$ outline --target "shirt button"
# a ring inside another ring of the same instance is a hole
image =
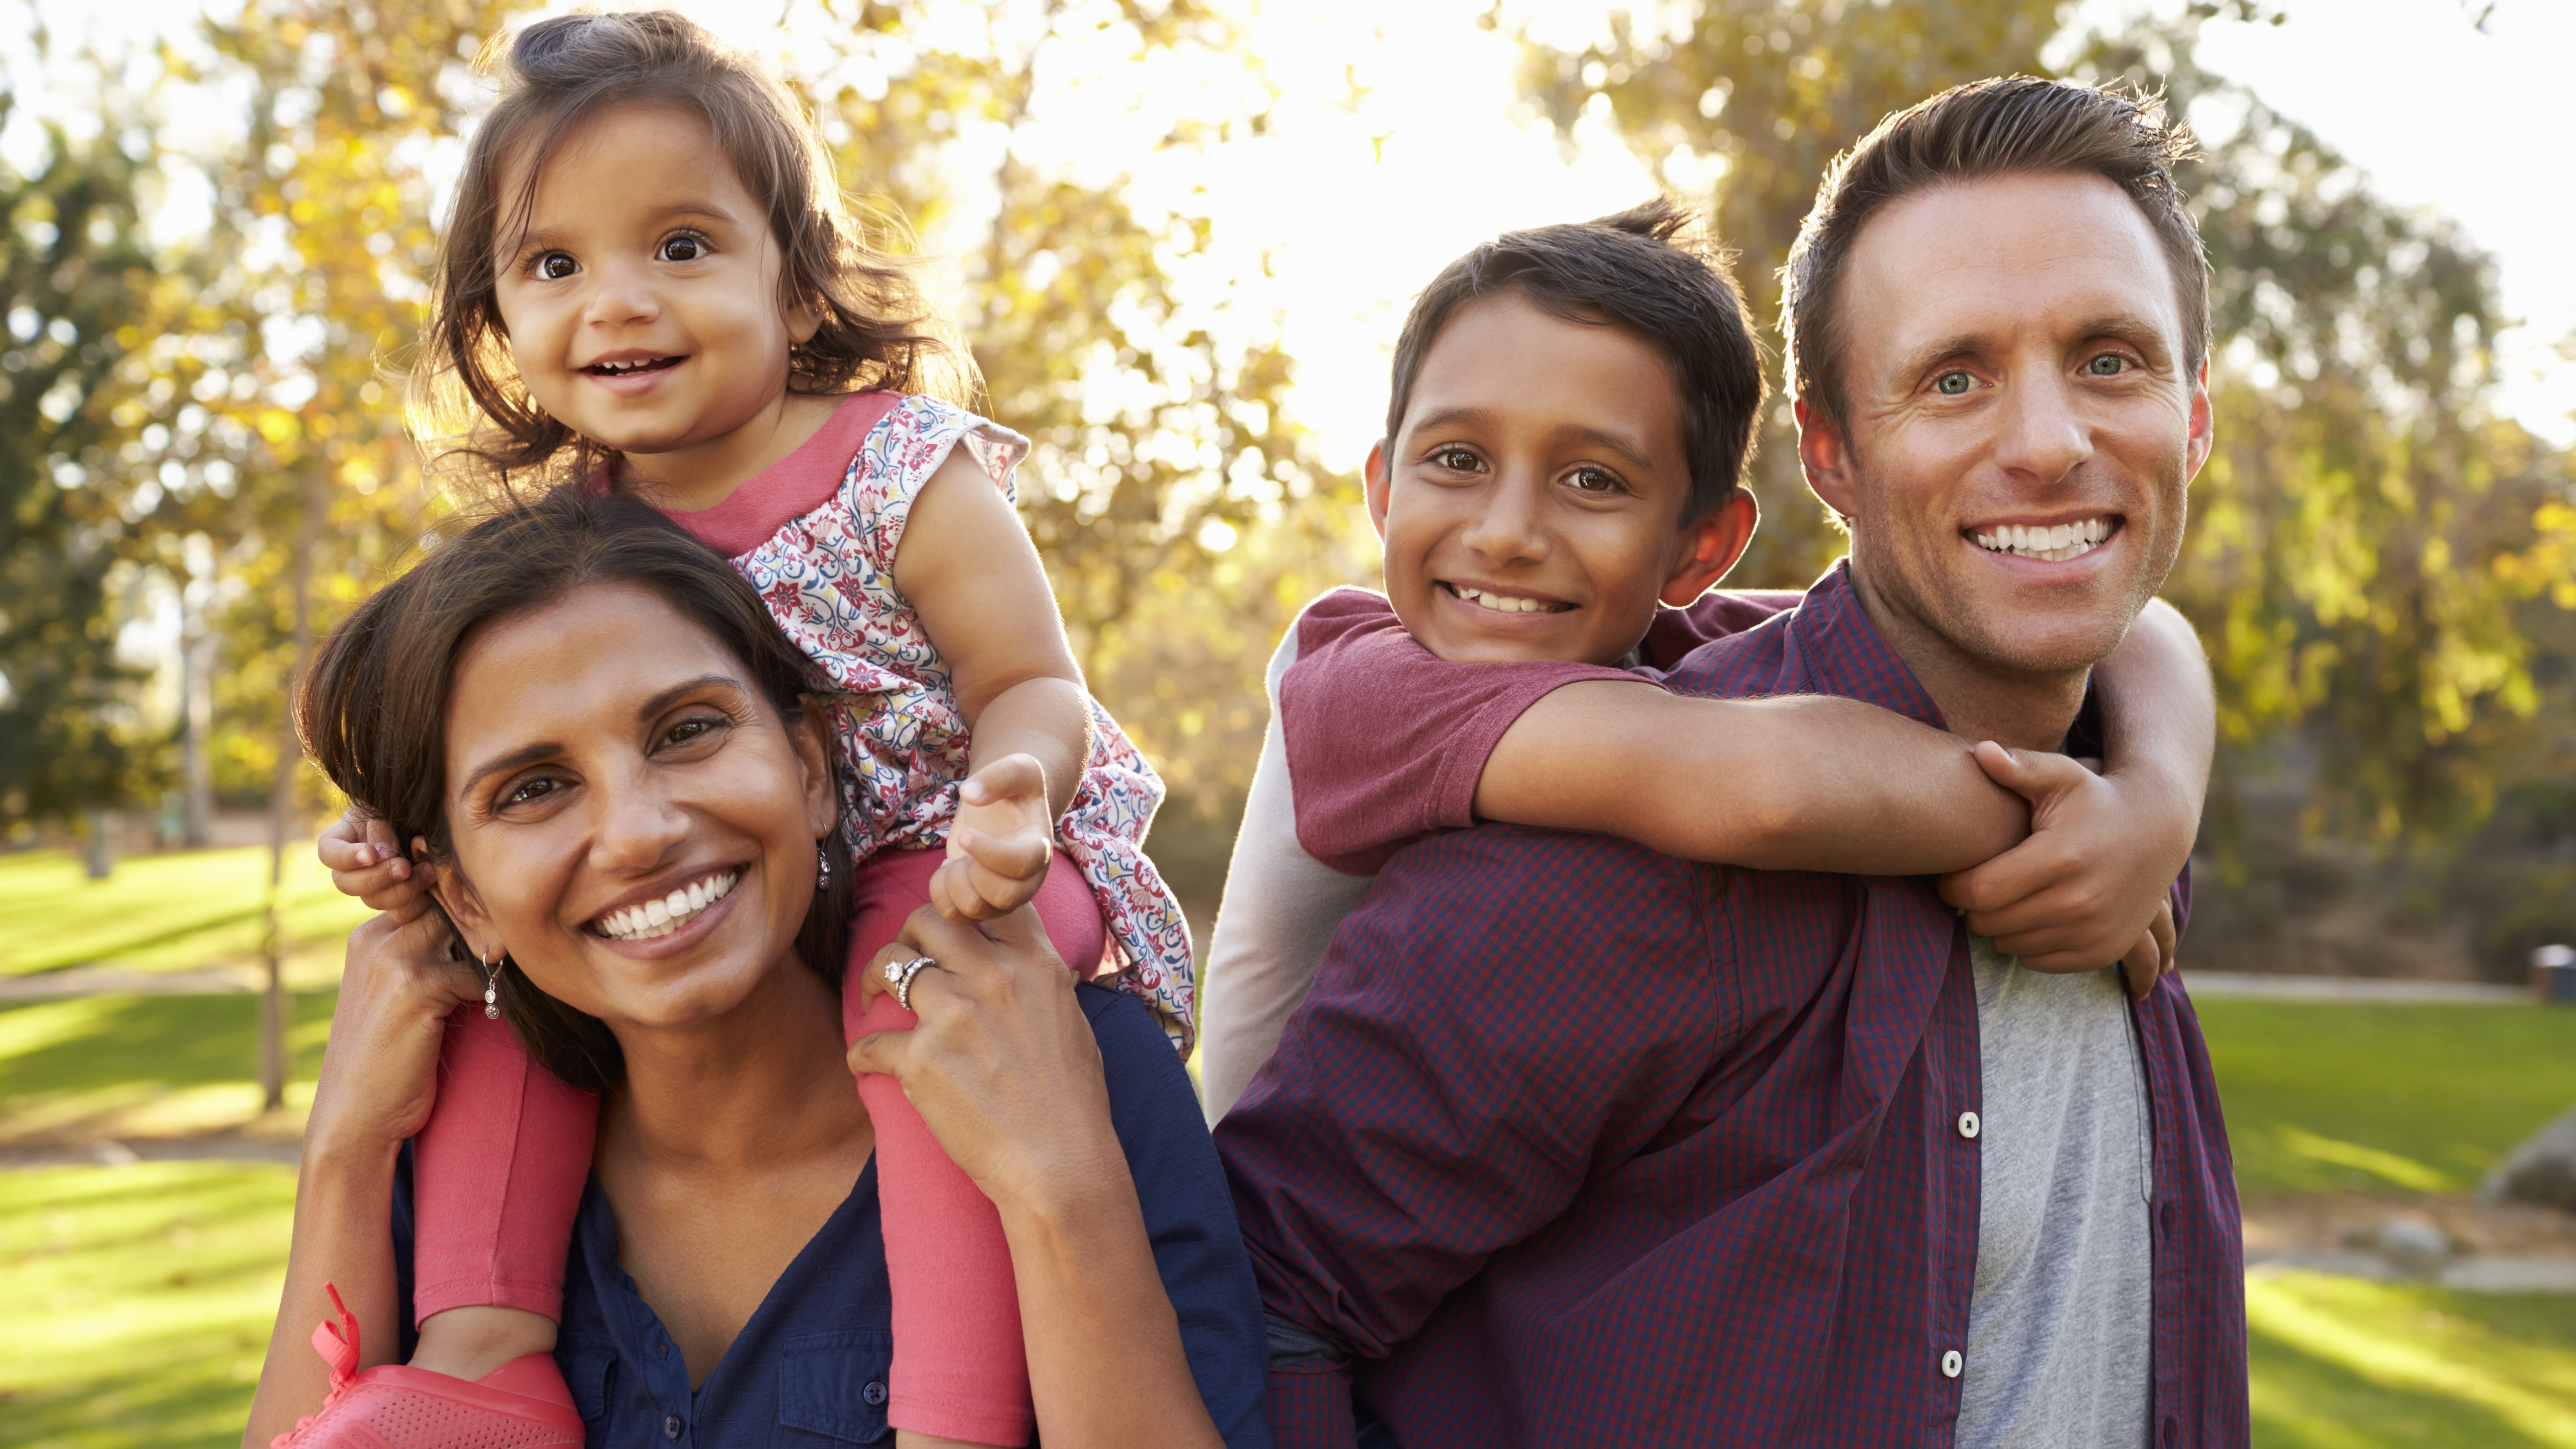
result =
[[[1955,1379],[1959,1377],[1963,1370],[1963,1357],[1956,1349],[1944,1353],[1941,1360],[1941,1371],[1945,1377]]]
[[[1962,1112],[1957,1119],[1957,1131],[1964,1139],[1976,1139],[1981,1129],[1981,1121],[1978,1113],[1971,1110]]]
[[[665,1418],[662,1424],[662,1430],[666,1439],[676,1440],[680,1437],[683,1427],[681,1419],[675,1415],[670,1415]]]
[[[870,1381],[863,1388],[862,1397],[869,1406],[881,1406],[886,1402],[888,1395],[887,1386],[881,1381]]]

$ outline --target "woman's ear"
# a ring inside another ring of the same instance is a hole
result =
[[[431,893],[468,951],[479,958],[499,959],[507,945],[498,941],[488,912],[472,884],[464,878],[453,860],[439,862],[430,886]],[[430,856],[426,840],[415,838],[412,859],[425,861]]]
[[[829,701],[812,695],[802,696],[804,707],[790,737],[804,774],[804,793],[811,834],[818,839],[837,827],[840,799],[831,765],[833,756]]]

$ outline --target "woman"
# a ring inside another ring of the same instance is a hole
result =
[[[919,911],[877,965],[932,958],[908,977],[919,1029],[842,1048],[835,986],[849,862],[833,858],[835,803],[823,710],[808,708],[809,668],[734,570],[643,504],[561,489],[477,525],[371,599],[325,645],[301,701],[308,746],[355,802],[399,827],[434,873],[437,910],[355,932],[308,1132],[286,1291],[245,1444],[290,1430],[351,1368],[397,1362],[409,1316],[403,1147],[429,1115],[444,1023],[459,1003],[492,1000],[557,1077],[602,1093],[594,1178],[578,1218],[558,1353],[591,1445],[871,1442],[883,1438],[890,1319],[866,1114],[848,1087],[852,1061],[895,1074],[945,1148],[1000,1208],[1017,1281],[1041,1439],[1052,1446],[1264,1443],[1260,1309],[1217,1164],[1184,1076],[1154,1022],[1133,1002],[1071,981],[1027,909],[975,930]],[[708,902],[682,929],[635,940],[608,933],[609,919],[683,889]],[[334,1313],[326,1283],[350,1306],[356,1354],[319,1332],[330,1367],[302,1346],[308,1326]]]

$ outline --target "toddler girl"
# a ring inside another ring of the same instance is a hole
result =
[[[958,919],[985,919],[1033,901],[1065,962],[1141,996],[1184,1052],[1191,1034],[1191,965],[1185,921],[1140,848],[1162,786],[1113,721],[1087,698],[1035,551],[1012,509],[1012,477],[1026,440],[955,405],[967,372],[904,272],[856,234],[811,121],[777,82],[682,18],[662,13],[564,16],[527,27],[506,55],[501,99],[473,142],[441,264],[425,362],[471,399],[469,451],[503,478],[568,476],[638,493],[733,561],[832,682],[842,790],[839,835],[818,856],[818,882],[856,868],[849,961],[864,964],[925,900]],[[416,1353],[409,1368],[360,1373],[284,1445],[474,1443],[479,1449],[580,1442],[580,1423],[551,1355],[570,1226],[587,1178],[597,1102],[531,1064],[495,1007],[464,1009],[449,1025],[435,1115],[417,1139]],[[994,1209],[939,1148],[890,1077],[859,1079],[872,1118],[895,1317],[889,1419],[907,1435],[1017,1445],[1033,1430],[1010,1265]],[[435,862],[406,860],[379,823],[344,818],[320,847],[341,888],[393,912],[418,912]],[[722,881],[589,924],[620,938],[669,934],[722,895]],[[865,1010],[855,981],[843,995],[851,1035],[913,1024],[892,995]],[[489,1003],[520,989],[505,953],[488,953]]]

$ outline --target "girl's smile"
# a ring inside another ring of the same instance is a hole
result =
[[[495,297],[518,371],[536,405],[595,444],[620,454],[620,479],[650,487],[667,507],[707,508],[812,435],[838,399],[789,392],[789,355],[818,325],[812,308],[782,300],[784,259],[766,207],[745,187],[701,116],[666,106],[633,104],[610,108],[575,128],[546,155],[530,186],[523,161],[508,193],[527,197],[521,227],[504,231],[496,248]]]

